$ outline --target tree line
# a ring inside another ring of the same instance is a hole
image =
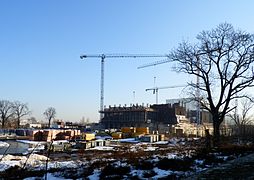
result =
[[[20,123],[22,118],[26,116],[31,115],[31,112],[29,108],[27,103],[25,103],[18,101],[0,100],[0,119],[1,127],[4,128],[20,128]],[[48,122],[48,126],[49,128],[52,120],[53,119],[54,119],[56,115],[56,111],[55,108],[51,107],[50,107],[46,109],[43,114]]]

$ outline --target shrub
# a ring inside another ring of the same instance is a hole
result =
[[[199,151],[196,155],[191,158],[195,159],[204,160],[204,165],[212,165],[220,163],[222,163],[225,161],[221,158],[218,158],[215,154],[211,153],[207,153],[209,152],[202,150],[204,151]]]
[[[86,177],[93,174],[94,169],[90,167],[79,167],[81,168],[76,168],[64,169],[60,171],[58,169],[58,173],[59,175],[57,176],[61,177],[69,179],[69,178],[74,179],[83,178],[81,177]]]
[[[141,161],[143,160],[139,161],[138,165],[137,163],[136,165],[135,163],[136,169],[145,170],[150,170],[154,168],[154,164],[152,162],[148,161]]]
[[[180,171],[186,171],[190,170],[193,163],[193,160],[189,159],[191,158],[177,159],[172,159],[164,158],[160,160],[157,164],[158,168],[165,170]]]
[[[111,165],[107,165],[101,172],[100,177],[102,179],[109,177],[107,176],[114,177],[123,177],[121,176],[126,175],[130,173],[130,167],[126,166],[122,166],[116,167]]]
[[[204,164],[211,165],[221,163],[225,162],[224,161],[223,159],[219,158],[213,154],[209,154],[205,157],[204,162]]]
[[[6,179],[4,178],[9,179],[23,179],[29,177],[43,177],[43,176],[45,172],[46,171],[29,171],[25,169],[23,169],[17,166],[13,166],[15,167],[10,167],[10,168],[3,172],[0,172],[0,179]]]

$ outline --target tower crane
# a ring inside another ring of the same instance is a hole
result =
[[[159,87],[149,88],[145,90],[148,91],[152,90],[154,95],[156,92],[156,104],[158,104],[158,90],[161,89],[166,89],[173,88],[184,87],[187,85],[177,85],[173,86],[167,86]]]
[[[104,103],[104,63],[106,58],[155,58],[164,57],[168,57],[168,55],[166,54],[97,54],[91,55],[91,54],[85,55],[81,55],[80,57],[81,59],[90,58],[97,58],[101,59],[101,71],[100,88],[100,121],[103,117],[103,114],[101,112],[103,111]]]
[[[200,82],[199,77],[198,75],[197,77],[196,83],[197,87],[196,92],[197,108],[196,111],[197,121],[196,119],[197,123],[197,124],[201,124],[200,117],[200,107],[201,109],[200,104]],[[142,65],[137,68],[139,69],[149,67],[151,66],[155,66],[161,64],[172,62],[169,58],[166,59],[157,61],[147,64]],[[198,58],[197,63],[197,64],[199,68],[200,64],[200,60]],[[200,73],[200,70],[201,69],[197,68],[197,72],[199,76]],[[200,55],[204,54],[205,53],[200,53]],[[168,55],[167,57],[169,57]]]

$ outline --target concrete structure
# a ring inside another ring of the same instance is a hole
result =
[[[109,145],[109,141],[100,139],[95,139],[97,140],[85,141],[77,141],[75,145],[74,144],[74,148],[79,149],[88,149],[96,147],[100,147],[107,146]]]
[[[205,135],[205,130],[208,130],[211,135],[213,132],[213,127],[211,123],[205,123],[201,125],[197,125],[192,123],[178,123],[178,124],[171,127],[171,134],[173,134],[178,137],[195,136],[204,137]]]
[[[141,135],[149,134],[150,133],[145,131],[148,129],[143,129],[142,132],[138,132],[137,129],[142,127],[149,128],[150,132],[156,131],[161,134],[164,133],[174,134],[184,136],[197,135],[202,137],[205,133],[205,129],[209,129],[210,133],[212,132],[212,115],[208,112],[204,110],[200,112],[201,124],[197,126],[196,121],[196,116],[197,114],[193,102],[190,102],[190,99],[186,99],[182,100],[174,100],[172,104],[157,104],[144,107],[145,106],[134,105],[127,107],[116,106],[112,107],[106,108],[100,113],[104,113],[104,117],[101,121],[101,124],[106,128],[110,128],[121,129],[122,134],[118,135],[114,134],[114,138],[124,138],[133,136],[137,137]],[[127,127],[133,127],[131,129]]]
[[[70,129],[43,129],[39,130],[30,130],[28,131],[28,135],[30,140],[43,141],[60,140],[71,139],[76,137],[74,136],[77,136],[81,134],[80,130]]]
[[[196,123],[197,121],[197,104],[193,99],[189,98],[182,98],[178,99],[170,99],[166,100],[166,103],[169,104],[178,104],[185,109],[185,113],[184,114],[188,119],[190,123]],[[200,109],[200,122],[201,124],[206,123],[212,123],[212,114],[207,111],[203,109]]]
[[[104,118],[101,120],[101,124],[107,129],[120,129],[123,127],[149,127],[151,131],[152,130],[158,130],[158,128],[159,124],[163,124],[164,126],[170,124],[175,124],[177,123],[177,119],[176,114],[183,115],[185,114],[185,111],[183,107],[181,107],[177,104],[163,104],[157,105],[158,104],[149,106],[139,105],[131,105],[130,107],[124,106],[125,107],[117,106],[119,107],[114,106],[114,107],[109,106],[109,108],[106,108],[100,112],[104,114]]]
[[[101,120],[101,124],[107,129],[111,129],[116,128],[114,129],[119,129],[123,127],[140,127],[147,126],[147,124],[151,122],[154,118],[154,109],[151,108],[147,106],[133,105],[129,106],[131,107],[125,107],[127,106],[122,107],[120,106],[116,107],[116,106],[113,107],[109,106],[109,108],[105,108],[101,113],[105,114],[104,115],[103,119]]]

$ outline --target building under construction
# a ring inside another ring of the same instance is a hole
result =
[[[194,102],[192,98],[184,98],[180,99],[170,99],[166,100],[166,103],[169,104],[178,104],[185,108],[185,114],[186,118],[188,118],[190,123],[197,123],[201,124],[206,123],[212,123],[212,114],[207,111],[203,109],[200,109],[199,112],[197,112],[197,103],[195,100]],[[199,114],[199,120],[197,120],[197,113],[200,113]]]
[[[129,107],[125,106],[121,107],[122,106],[116,106],[112,107],[110,106],[102,111],[100,112],[104,114],[104,116],[101,120],[101,124],[107,129],[119,129],[122,127],[149,127],[152,129],[156,130],[156,126],[158,129],[158,124],[167,126],[177,124],[178,120],[176,115],[184,115],[186,114],[185,109],[184,107],[180,106],[179,102],[174,104],[158,104],[147,106],[141,105],[135,104],[137,105],[130,105]]]

